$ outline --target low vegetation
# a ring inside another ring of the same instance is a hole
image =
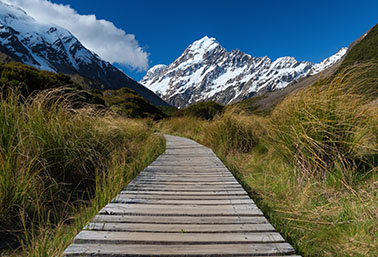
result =
[[[220,104],[213,101],[208,101],[210,102],[199,102],[189,106],[189,107],[179,110],[178,110],[172,115],[175,117],[189,116],[198,118],[206,120],[211,120],[218,115],[222,114],[225,107]]]
[[[345,67],[359,63],[361,63],[375,61],[378,59],[377,45],[376,44],[378,41],[378,24],[374,26],[360,42],[351,48],[343,63],[342,67]]]
[[[153,105],[146,100],[134,91],[130,89],[126,88],[122,88],[118,90],[93,91],[95,95],[97,95],[104,100],[106,105],[113,111],[121,115],[126,117],[139,118],[149,118],[154,120],[158,120],[168,116],[164,112],[157,107]]]
[[[15,254],[27,256],[59,256],[85,224],[140,171],[163,151],[164,146],[162,138],[154,133],[147,121],[126,119],[112,112],[97,108],[93,105],[84,103],[79,106],[72,99],[80,99],[80,91],[76,91],[71,88],[60,88],[45,90],[24,100],[21,92],[8,86],[4,88],[0,105],[0,220],[0,247],[19,247]]]
[[[373,89],[362,74],[355,70],[370,70],[359,66],[341,73],[331,81],[322,82],[290,95],[273,109],[269,115],[259,116],[246,113],[236,107],[228,108],[222,116],[218,116],[212,121],[195,118],[191,115],[164,120],[157,125],[159,129],[165,132],[192,138],[212,148],[225,163],[248,191],[273,224],[303,256],[376,256],[378,251],[378,107]]]

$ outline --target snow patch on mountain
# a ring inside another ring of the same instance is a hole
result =
[[[346,48],[341,48],[337,53],[325,59],[320,63],[316,64],[314,64],[311,73],[311,75],[319,73],[324,70],[330,67],[331,66],[343,57],[346,53],[348,49],[348,48],[344,47]]]
[[[215,39],[206,36],[190,44],[183,53],[174,62],[169,65],[157,65],[151,68],[140,82],[171,104],[178,107],[185,107],[195,102],[213,100],[223,104],[227,104],[245,99],[259,92],[278,90],[283,88],[301,78],[318,73],[331,66],[336,62],[340,60],[346,52],[347,48],[342,48],[334,55],[317,64],[306,62],[298,62],[295,58],[287,56],[279,58],[273,61],[266,57],[254,57],[244,53],[239,50],[226,51]]]
[[[30,16],[20,8],[0,2],[0,45],[19,56],[24,63],[40,69],[56,72],[59,70],[59,66],[66,62],[67,65],[71,65],[74,69],[79,70],[80,64],[87,64],[92,62],[96,59],[92,52],[82,46],[82,44],[67,30],[63,28],[40,23]],[[51,60],[54,54],[56,61],[52,62]],[[99,62],[102,61],[97,58]]]

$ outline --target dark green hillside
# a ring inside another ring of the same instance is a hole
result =
[[[104,105],[104,101],[102,99],[82,90],[81,86],[73,82],[69,76],[61,73],[55,73],[47,71],[39,70],[33,67],[17,62],[11,62],[7,64],[0,64],[0,86],[6,93],[6,89],[10,87],[18,89],[24,98],[35,92],[58,87],[65,87],[81,91],[76,94],[78,96],[77,101],[94,104]]]
[[[341,68],[351,65],[359,63],[361,63],[369,61],[377,61],[378,59],[378,24],[377,24],[370,30],[364,38],[350,49],[343,63]]]
[[[128,88],[122,88],[118,90],[106,90],[102,92],[97,90],[95,92],[101,96],[104,100],[107,106],[118,113],[123,116],[134,118],[151,118],[155,120],[161,119],[168,116],[160,110],[160,109],[153,105],[138,94],[134,91]]]
[[[371,99],[378,97],[378,24],[377,24],[367,32],[366,36],[363,36],[351,44],[350,49],[347,54],[337,73],[335,74],[344,74],[344,77],[348,80],[351,87],[356,89],[358,93],[363,94]]]
[[[30,66],[20,63],[16,62],[12,62],[7,64],[0,64],[0,85],[3,86],[7,85],[14,86],[21,86],[24,97],[36,90],[42,90],[55,87],[70,85],[74,84],[71,80],[69,76],[59,73],[54,73],[46,71],[39,70]]]
[[[189,107],[176,111],[173,116],[177,117],[190,116],[203,119],[206,120],[212,120],[214,117],[223,113],[224,106],[220,104],[213,101],[208,101],[210,102],[199,102],[189,106]]]

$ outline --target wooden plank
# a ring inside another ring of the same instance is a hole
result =
[[[157,166],[154,167],[150,165],[151,166],[146,167],[143,172],[146,171],[174,171],[179,169],[182,170],[188,170],[186,171],[195,170],[200,170],[204,172],[208,171],[217,172],[229,173],[229,172],[225,166],[216,166],[206,167],[206,170],[202,169],[199,167],[181,166],[183,167],[177,166],[167,166],[163,167]]]
[[[251,200],[248,195],[244,194],[245,195],[211,195],[207,196],[201,195],[178,195],[156,194],[142,194],[126,193],[127,191],[123,191],[126,192],[116,196],[115,199],[154,199],[161,200],[159,199],[172,200],[181,200],[185,201],[186,200],[241,200],[246,199]]]
[[[149,166],[142,172],[163,172],[171,174],[171,171],[173,175],[175,172],[179,172],[184,173],[185,171],[190,172],[207,174],[205,173],[230,175],[230,172],[224,167],[214,167],[214,166],[202,168],[201,167],[181,166]]]
[[[104,215],[100,214],[94,217],[93,222],[118,223],[126,223],[161,224],[220,224],[222,225],[227,224],[259,224],[268,223],[265,217],[261,216],[247,216],[242,217],[238,216],[199,216],[195,217],[191,216],[158,216],[142,215],[138,216],[134,215]]]
[[[241,188],[227,188],[229,189],[221,188],[214,189],[208,188],[194,188],[180,189],[176,188],[172,189],[161,187],[163,188],[157,188],[157,187],[149,189],[150,188],[142,187],[127,187],[126,191],[132,192],[133,191],[138,191],[143,192],[141,191],[150,192],[170,192],[179,194],[184,193],[190,193],[188,194],[195,193],[201,193],[201,192],[205,194],[214,193],[218,193],[227,192],[232,194],[233,193],[245,193],[245,191]]]
[[[198,165],[203,164],[213,164],[213,165],[225,167],[223,163],[217,158],[210,158],[206,157],[204,158],[200,158],[196,157],[198,158],[158,158],[149,165],[152,166],[150,165],[154,166],[156,164],[160,164],[162,165],[167,164],[169,165],[178,163],[179,165],[183,164],[187,164],[194,163]]]
[[[287,255],[290,254],[294,254],[293,248],[287,243],[283,243],[247,244],[224,244],[190,245],[186,244],[166,245],[156,245],[134,244],[120,245],[98,244],[73,244],[66,249],[65,256],[79,256],[83,257],[94,256],[104,256],[102,257],[113,256],[121,257],[128,256],[211,256],[273,256],[278,257],[283,255],[287,257],[299,257],[295,255]]]
[[[208,182],[204,181],[195,181],[191,182],[177,181],[171,181],[173,182],[167,181],[163,182],[158,180],[159,181],[137,181],[130,182],[128,186],[140,186],[144,185],[149,186],[205,186],[210,188],[223,186],[224,187],[237,187],[241,188],[241,185],[239,184],[235,181],[226,181],[222,182],[212,181]]]
[[[210,160],[219,161],[219,157],[218,159],[214,154],[213,156],[205,155],[196,155],[195,157],[188,155],[190,156],[184,155],[166,155],[164,154],[160,156],[155,160],[191,160],[195,161],[202,160]]]
[[[114,204],[110,203],[103,208],[100,212],[101,214],[118,215],[122,214],[137,215],[146,215],[169,216],[231,216],[235,215],[242,216],[251,216],[264,215],[258,208],[253,205],[249,206],[241,205],[237,205],[230,207],[226,207],[222,205],[218,206],[208,206],[205,208],[199,205],[182,205],[184,206],[168,205],[164,206],[158,205],[145,205],[119,204]]]
[[[223,190],[203,191],[198,190],[196,191],[174,191],[154,190],[129,190],[125,191],[121,191],[121,194],[125,193],[142,194],[154,194],[181,195],[202,195],[206,196],[211,195],[249,195],[243,190]]]
[[[137,179],[133,180],[133,183],[137,182],[140,183],[162,183],[160,184],[167,183],[186,184],[194,184],[192,183],[201,184],[209,184],[213,185],[218,184],[222,185],[227,184],[237,184],[239,185],[235,178],[229,177],[204,177],[192,176],[188,176],[182,177],[184,176],[168,177],[170,178],[159,176],[151,176],[147,178],[147,177],[142,176]]]
[[[180,232],[174,233],[164,233],[156,232],[152,233],[146,232],[129,232],[107,231],[97,231],[83,230],[74,238],[74,243],[88,243],[111,244],[163,244],[167,245],[172,244],[207,244],[218,243],[222,244],[241,243],[263,243],[284,242],[284,240],[280,234],[276,232],[236,233],[184,233]]]
[[[131,184],[158,184],[162,185],[166,184],[183,185],[187,184],[191,185],[196,184],[196,185],[200,185],[204,184],[207,185],[240,185],[236,180],[237,179],[229,178],[219,178],[205,179],[201,179],[201,177],[190,176],[186,176],[186,180],[178,178],[173,178],[169,179],[158,177],[153,177],[148,179],[144,178],[143,177],[132,181]]]
[[[126,190],[141,190],[152,191],[150,190],[157,191],[174,191],[178,192],[187,191],[227,191],[240,190],[243,188],[239,185],[219,186],[197,185],[190,185],[192,186],[186,185],[155,185],[141,184],[143,185],[136,184],[138,185],[130,185],[126,187]]]
[[[254,204],[254,202],[250,199],[239,199],[229,200],[231,199],[225,200],[204,200],[200,199],[190,200],[180,199],[176,200],[164,199],[148,199],[132,198],[119,196],[119,197],[114,198],[112,202],[115,203],[119,203],[142,204],[154,204],[177,205],[227,205],[250,204]]]
[[[150,224],[128,223],[115,223],[97,222],[88,224],[84,229],[88,230],[103,231],[145,232],[149,232],[156,233],[154,232],[167,233],[238,233],[243,232],[243,233],[266,232],[274,232],[275,230],[273,226],[269,224],[221,224],[223,225],[215,224],[206,225],[202,224]]]
[[[141,175],[137,177],[134,181],[175,181],[190,182],[203,181],[207,182],[218,181],[236,181],[236,180],[233,176],[225,175],[217,175],[219,174],[211,175],[194,175],[172,174],[168,175],[164,174],[141,174]]]
[[[217,172],[199,171],[194,171],[190,170],[192,171],[155,171],[153,172],[149,171],[143,172],[142,176],[151,176],[151,178],[161,177],[165,178],[168,174],[171,178],[182,177],[186,177],[190,176],[191,177],[202,178],[211,177],[209,176],[216,178],[220,177],[227,178],[231,178],[236,179],[230,174],[229,174],[221,172]]]
[[[190,204],[182,206],[178,206],[166,204],[166,206],[161,207],[161,204],[146,204],[142,205],[131,203],[133,204],[121,203],[110,203],[103,207],[109,210],[111,209],[122,210],[130,210],[134,211],[135,210],[144,209],[147,211],[151,211],[154,209],[169,208],[171,209],[167,211],[189,211],[192,213],[197,211],[198,213],[203,212],[211,212],[234,211],[232,212],[239,211],[247,211],[252,210],[254,211],[258,209],[256,205],[252,203],[248,204],[238,205],[234,205],[230,204],[225,206],[223,205],[217,205],[204,207],[200,205],[194,204]]]
[[[151,167],[149,166],[142,171],[140,175],[145,175],[148,173],[153,175],[154,174],[169,175],[185,174],[185,172],[190,173],[192,173],[196,175],[215,175],[232,176],[232,174],[224,168],[206,167],[206,169],[200,169],[197,167],[169,167],[171,166],[164,167],[154,166],[156,167]]]

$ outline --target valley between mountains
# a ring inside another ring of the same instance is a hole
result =
[[[154,248],[158,242],[160,251],[174,250],[170,256],[178,256],[181,250],[177,242],[186,241],[185,249],[197,256],[207,252],[218,253],[221,248],[228,254],[247,253],[251,256],[259,254],[279,257],[280,252],[271,245],[276,245],[288,255],[315,256],[378,256],[378,24],[364,32],[347,47],[340,45],[334,54],[317,63],[301,61],[287,55],[273,60],[266,56],[257,56],[237,50],[227,50],[214,37],[193,38],[180,56],[171,63],[154,65],[139,82],[88,48],[66,28],[52,23],[42,22],[22,8],[27,6],[24,1],[0,0],[0,256],[63,256],[68,246],[74,257],[76,248],[84,241],[92,252],[84,256],[110,256],[112,248],[119,252],[117,256],[126,256],[125,251],[145,251],[146,255],[158,255]],[[42,1],[45,6],[69,8],[49,1]],[[214,223],[231,221],[236,223],[221,227]],[[138,187],[136,176],[142,177],[143,188]],[[163,236],[147,234],[155,229]],[[163,178],[155,177],[150,182],[148,176],[157,174]],[[108,230],[99,232],[104,238],[97,238],[96,230]],[[163,240],[169,240],[168,247],[160,245]],[[95,227],[88,233],[89,222]],[[230,193],[227,188],[234,188],[235,194]],[[104,226],[94,222],[100,218]],[[176,226],[185,223],[179,232]],[[197,220],[197,226],[188,223]],[[133,239],[128,232],[139,237]]]

